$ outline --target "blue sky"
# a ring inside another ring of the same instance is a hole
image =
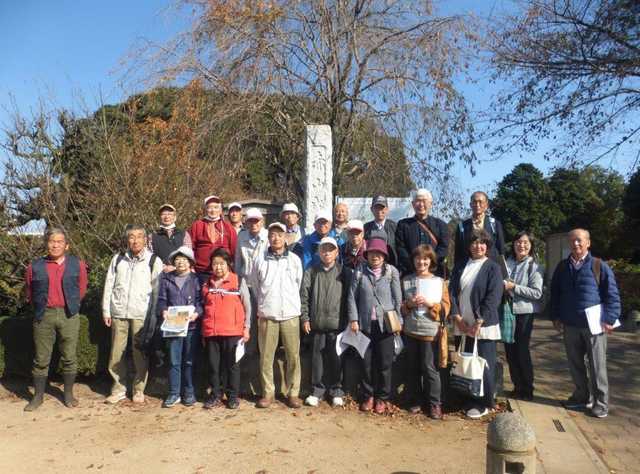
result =
[[[109,103],[118,102],[133,91],[123,92],[120,82],[124,72],[123,61],[134,46],[144,39],[162,43],[188,27],[188,18],[171,9],[173,2],[165,0],[112,0],[108,1],[34,0],[12,1],[0,0],[0,44],[2,48],[2,61],[0,65],[0,127],[9,123],[13,102],[23,114],[36,107],[40,96],[56,105],[78,110],[81,97],[90,109],[94,109],[102,102]],[[464,164],[457,164],[454,172],[464,189],[490,189],[522,159],[515,154],[495,162],[479,163],[477,175],[473,178]],[[470,11],[483,17],[512,7],[512,2],[501,0],[481,2],[459,0],[442,2],[444,12],[465,13]],[[484,77],[475,84],[459,83],[474,109],[486,107],[495,90]],[[535,155],[525,158],[545,171],[550,167]]]

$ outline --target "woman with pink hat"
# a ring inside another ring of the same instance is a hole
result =
[[[400,314],[402,299],[399,272],[395,267],[387,263],[388,253],[386,241],[378,238],[373,238],[367,242],[365,256],[366,260],[355,269],[348,295],[348,314],[351,330],[355,332],[361,331],[371,340],[363,356],[364,374],[362,382],[363,400],[360,407],[362,411],[374,411],[378,414],[384,414],[387,408],[387,402],[391,397],[392,366],[395,348],[394,335],[400,332],[402,321]]]

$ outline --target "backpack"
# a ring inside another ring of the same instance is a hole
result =
[[[125,254],[124,252],[120,252],[116,260],[114,267],[114,273],[117,272],[118,265],[119,265],[121,261],[125,258]],[[158,257],[154,252],[151,256],[149,263],[150,272],[152,273],[153,272],[153,268]]]

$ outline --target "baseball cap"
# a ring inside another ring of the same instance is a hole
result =
[[[364,226],[361,220],[353,219],[355,220],[350,220],[347,225],[348,230],[357,230],[364,231]]]
[[[259,209],[251,207],[253,208],[247,208],[245,215],[245,219],[248,220],[254,219],[259,220],[263,219],[263,215]]]
[[[168,203],[162,204],[159,208],[158,212],[160,213],[164,210],[170,210],[174,212],[176,212],[176,208],[172,205]]]
[[[326,210],[322,210],[317,212],[314,219],[314,223],[318,221],[323,219],[328,221],[332,223],[333,219],[331,211]]]
[[[326,236],[321,239],[319,243],[318,248],[325,244],[329,244],[335,247],[335,248],[339,248],[339,247],[335,239],[331,237]]]
[[[297,206],[295,203],[285,203],[282,208],[281,213],[281,214],[285,212],[294,212],[299,215],[301,215]]]
[[[282,232],[286,232],[287,229],[286,228],[285,224],[278,222],[274,222],[268,226],[268,230],[271,231],[272,229],[275,230],[281,230]]]
[[[387,198],[383,196],[375,196],[372,201],[371,207],[372,206],[373,207],[377,205],[381,205],[384,207],[388,207],[388,205]]]
[[[241,204],[238,202],[231,202],[227,207],[228,210],[230,210],[233,208],[238,208],[242,210],[243,209],[242,204]]]
[[[220,198],[218,196],[214,195],[210,195],[204,199],[204,206],[205,206],[210,202],[216,202],[220,203],[222,202]]]

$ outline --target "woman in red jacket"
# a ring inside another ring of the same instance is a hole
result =
[[[228,408],[235,409],[239,407],[240,366],[236,358],[236,349],[241,339],[245,344],[249,339],[251,311],[250,295],[245,281],[240,279],[232,270],[233,259],[228,251],[223,248],[218,248],[211,254],[211,276],[203,286],[203,296],[204,314],[202,322],[202,335],[204,340],[208,362],[209,380],[211,391],[204,404],[204,408],[209,409],[222,405],[223,389],[221,385],[221,372],[225,372],[227,404]]]

